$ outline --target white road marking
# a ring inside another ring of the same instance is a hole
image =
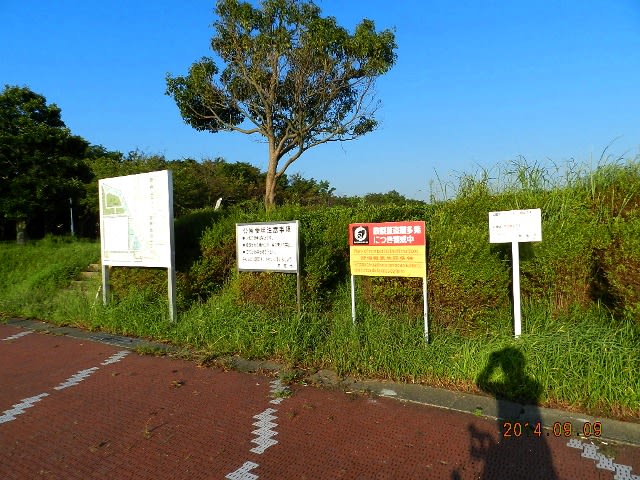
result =
[[[2,339],[2,341],[9,341],[18,339],[31,333],[33,333],[32,331],[26,330],[13,335],[6,338]]]
[[[259,427],[251,432],[257,437],[250,441],[258,446],[250,449],[250,452],[261,455],[270,447],[278,443],[274,438],[278,433],[273,429],[279,425],[272,421],[278,418],[274,415],[278,411],[273,408],[269,408],[252,417],[257,420],[252,425]],[[260,466],[256,463],[247,461],[238,469],[228,474],[225,478],[232,480],[257,480],[258,476],[248,471]],[[278,397],[273,399],[269,403],[279,405],[288,395],[289,391],[288,387],[284,386],[279,378],[270,382],[271,387],[270,394]]]
[[[257,475],[251,473],[249,471],[259,466],[253,462],[247,461],[239,468],[235,471],[228,474],[224,477],[230,480],[254,480],[259,479]]]
[[[127,350],[123,350],[116,353],[100,364],[101,365],[105,366],[111,364],[119,362],[121,360],[127,355],[132,352]]]
[[[5,411],[0,416],[0,424],[8,422],[13,420],[19,415],[23,414],[26,409],[33,407],[34,404],[38,402],[43,398],[50,395],[47,393],[43,393],[38,395],[24,399],[19,403],[12,406],[12,408]]]
[[[54,390],[62,390],[69,387],[74,386],[78,384],[82,381],[87,378],[93,373],[99,369],[99,367],[93,367],[88,369],[82,370],[73,375],[63,382],[54,388]]]
[[[571,439],[567,444],[568,447],[582,450],[581,457],[597,461],[596,468],[615,472],[614,480],[640,480],[640,475],[636,475],[632,474],[632,467],[630,466],[614,463],[614,459],[606,456],[604,454],[598,453],[599,447],[596,445],[588,443],[584,443],[578,439]]]
[[[278,411],[272,408],[268,408],[263,412],[253,417],[253,418],[259,421],[253,423],[253,425],[259,427],[259,428],[251,432],[257,436],[250,442],[259,445],[249,450],[254,453],[261,454],[270,447],[278,443],[277,441],[271,438],[278,433],[271,428],[277,427],[277,424],[270,421],[278,418],[272,414]]]
[[[33,407],[35,404],[51,394],[45,392],[22,400],[17,404],[13,405],[10,409],[6,410],[0,414],[0,424],[15,420],[17,416],[23,414],[26,409]],[[57,386],[52,389],[58,391],[78,384],[99,369],[101,367],[92,367],[87,369],[79,371]],[[106,361],[101,363],[101,365],[106,365],[118,362],[130,352],[123,350],[109,357]]]

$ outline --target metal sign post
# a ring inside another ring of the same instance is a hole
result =
[[[512,269],[513,299],[514,321],[514,335],[517,339],[521,334],[521,307],[519,261],[519,243],[515,241],[511,243],[512,247]]]
[[[351,301],[352,321],[355,326],[356,320],[356,313],[355,292],[355,276],[351,274]]]
[[[514,335],[517,339],[521,334],[522,329],[521,322],[521,312],[519,244],[521,242],[533,242],[542,241],[541,222],[541,209],[531,209],[529,210],[518,210],[489,212],[489,225],[490,243],[511,243],[512,249],[513,306],[514,318]]]
[[[429,326],[428,317],[427,282],[427,278],[426,275],[423,279],[423,304],[424,326],[424,339],[426,343],[429,343]]]

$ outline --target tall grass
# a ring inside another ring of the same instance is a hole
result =
[[[66,297],[60,290],[68,286],[75,277],[90,264],[99,260],[99,245],[95,242],[77,241],[69,237],[48,237],[43,240],[29,243],[23,247],[10,243],[0,244],[0,312],[19,314],[30,317],[49,318],[54,310],[58,308],[60,298]]]

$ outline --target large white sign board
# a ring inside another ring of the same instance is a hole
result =
[[[104,304],[108,302],[109,278],[108,266],[149,267],[168,268],[168,283],[170,316],[174,321],[176,317],[175,298],[175,258],[173,216],[173,188],[171,171],[165,170],[141,174],[109,178],[99,180],[99,199],[103,292]]]
[[[173,254],[173,219],[172,178],[169,170],[111,178],[99,180],[101,247],[102,261],[104,265],[120,266],[171,267]]]
[[[532,242],[537,241],[542,241],[541,224],[541,209],[524,210],[498,211],[489,213],[489,225],[490,243]]]
[[[519,242],[527,242],[542,241],[541,220],[541,209],[536,209],[523,210],[489,212],[489,227],[490,243],[512,243],[513,272],[512,273],[514,318],[514,336],[518,338],[521,334],[521,308],[519,266]]]
[[[267,271],[297,273],[298,269],[298,221],[281,222],[246,223],[236,224],[237,267],[239,271]]]

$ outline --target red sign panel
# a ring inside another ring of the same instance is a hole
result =
[[[349,242],[350,246],[422,246],[426,245],[425,226],[425,221],[414,221],[410,222],[394,222],[349,224]]]

